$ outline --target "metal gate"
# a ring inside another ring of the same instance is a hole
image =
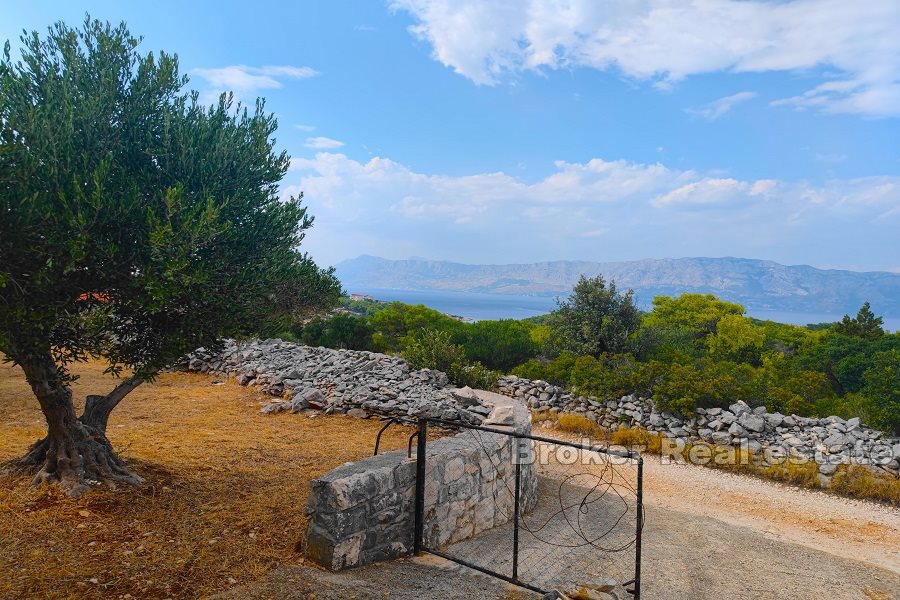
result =
[[[643,458],[634,452],[516,432],[504,427],[476,426],[430,418],[418,419],[414,547],[415,553],[428,552],[538,593],[576,588],[583,585],[621,586],[636,599],[640,598],[641,535],[644,522],[642,494]],[[470,462],[479,461],[481,478],[492,478],[493,508],[484,499],[474,510],[489,513],[492,527],[481,529],[476,519],[472,535],[436,542],[425,528],[434,511],[435,498],[426,499],[426,487],[434,478],[431,469],[443,469],[436,453],[428,454],[432,445],[441,443],[427,440],[429,425],[463,429],[451,442],[469,453]],[[498,440],[509,443],[509,456],[496,452]]]

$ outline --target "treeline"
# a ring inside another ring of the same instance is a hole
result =
[[[533,319],[464,323],[420,305],[367,303],[365,316],[341,314],[315,319],[291,333],[305,344],[400,353],[416,368],[441,368],[456,384],[490,388],[501,372],[548,381],[584,395],[611,398],[632,393],[654,398],[662,410],[688,415],[697,407],[724,407],[738,400],[790,415],[860,417],[869,425],[900,432],[900,334],[886,332],[867,302],[854,317],[847,316],[839,323],[796,326],[748,318],[742,305],[723,301],[712,295],[684,294],[676,298],[658,296],[649,312],[638,311],[630,291],[622,292],[601,277],[581,279],[553,313]]]

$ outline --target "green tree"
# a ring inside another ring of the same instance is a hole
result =
[[[836,396],[827,378],[824,373],[802,369],[798,362],[778,353],[772,353],[763,357],[755,376],[757,393],[760,402],[766,406],[769,411],[809,416],[817,413],[821,406],[831,406]]]
[[[724,317],[729,315],[742,316],[746,310],[739,304],[724,301],[711,294],[700,294],[686,293],[674,298],[667,296],[658,296],[654,298],[652,311],[644,315],[643,325],[647,327],[662,327],[676,329],[686,329],[696,332],[700,338],[716,331],[717,322]]]
[[[797,357],[798,364],[804,369],[824,373],[837,393],[842,395],[849,392],[860,392],[865,384],[864,372],[871,364],[871,358],[877,353],[896,349],[900,351],[900,334],[885,334],[872,338],[847,335],[831,330],[821,337],[813,340],[801,347]]]
[[[533,357],[538,353],[539,347],[531,337],[531,326],[521,321],[507,319],[478,321],[461,329],[454,338],[462,345],[469,360],[480,362],[491,369],[507,371]]]
[[[389,306],[370,317],[370,322],[375,331],[380,343],[385,343],[391,351],[400,351],[416,335],[425,329],[430,329],[455,333],[463,328],[464,324],[424,305],[410,305],[399,302],[393,302]]]
[[[623,294],[618,291],[613,280],[607,285],[602,276],[587,278],[582,276],[574,287],[573,292],[566,301],[561,301],[557,310],[553,313],[554,343],[559,350],[572,352],[576,354],[598,356],[603,353],[620,353],[628,350],[631,336],[638,330],[641,320],[640,313],[634,304],[632,290]]]
[[[277,188],[288,167],[288,155],[274,151],[275,118],[264,112],[262,101],[251,114],[224,95],[213,108],[200,105],[197,94],[183,92],[187,79],[179,74],[177,57],[164,53],[143,55],[124,24],[116,27],[87,19],[79,31],[58,23],[42,38],[37,32],[22,37],[21,61],[13,62],[7,42],[0,65],[0,288],[0,352],[22,368],[46,419],[49,433],[11,466],[36,473],[34,483],[56,483],[71,495],[80,495],[94,482],[141,482],[115,454],[105,434],[110,411],[135,387],[198,346],[214,347],[223,336],[258,332],[307,308],[319,308],[338,299],[339,286],[332,273],[319,269],[297,249],[312,221],[298,198],[281,201]],[[71,363],[101,356],[115,375],[128,368],[133,372],[107,395],[88,396],[84,413],[77,417],[70,392]]]
[[[865,385],[862,392],[872,403],[874,410],[874,420],[871,424],[896,434],[900,434],[900,349],[891,350],[877,353],[872,357],[872,364],[864,373]]]
[[[373,345],[372,338],[373,330],[366,318],[343,314],[337,314],[327,318],[314,318],[304,326],[300,334],[300,340],[305,344],[313,346],[321,346],[339,349],[364,350],[371,350]]]
[[[725,315],[716,323],[716,332],[707,336],[707,344],[710,355],[713,359],[758,364],[765,339],[765,333],[763,329],[755,325],[747,318],[737,315]]]
[[[842,320],[834,326],[834,331],[840,334],[867,339],[876,339],[884,334],[882,317],[876,317],[872,311],[869,302],[865,302],[858,312],[855,318],[845,315]]]

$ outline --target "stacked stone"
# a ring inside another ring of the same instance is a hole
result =
[[[900,439],[885,437],[882,432],[862,425],[859,418],[843,419],[839,417],[811,418],[767,412],[765,407],[752,408],[740,400],[727,408],[698,408],[690,418],[657,410],[653,400],[630,395],[607,401],[577,395],[543,381],[506,376],[499,381],[499,393],[519,399],[534,411],[578,414],[612,431],[622,426],[638,427],[689,443],[704,442],[721,446],[744,446],[763,463],[789,457],[803,457],[814,460],[819,464],[820,484],[827,486],[838,465],[851,463],[863,465],[878,473],[900,476]]]
[[[329,569],[339,570],[406,555],[412,550],[415,512],[416,460],[399,451],[386,453],[343,465],[312,481],[310,498],[305,511],[309,519],[304,551],[306,557]],[[520,508],[525,513],[537,503],[538,486],[529,442],[510,435],[465,429],[456,435],[428,442],[425,469],[423,540],[426,546],[436,548],[469,538],[478,533],[508,522],[514,513],[516,460],[520,461]],[[492,411],[492,428],[526,434],[531,432],[530,417],[523,404]],[[492,400],[499,406],[510,401],[501,397]],[[492,395],[479,391],[489,402]]]
[[[279,340],[257,340],[244,343],[227,340],[223,349],[215,354],[202,348],[187,356],[179,367],[189,371],[236,377],[238,384],[254,386],[278,399],[263,408],[264,412],[319,410],[329,413],[343,413],[362,418],[372,415],[415,418],[423,416],[478,425],[491,410],[473,395],[468,398],[456,397],[445,373],[434,370],[414,370],[403,359],[378,353],[304,346]]]

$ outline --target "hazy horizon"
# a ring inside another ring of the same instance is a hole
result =
[[[654,257],[646,256],[634,259],[610,260],[587,258],[558,258],[532,261],[528,262],[515,261],[511,262],[470,262],[414,255],[394,258],[373,254],[364,253],[343,259],[334,264],[347,263],[358,259],[367,257],[397,261],[416,261],[443,262],[473,266],[512,266],[517,265],[568,262],[582,262],[597,263],[657,261],[691,259],[732,259],[771,262],[790,267],[810,267],[821,270],[839,270],[864,273],[887,273],[900,275],[900,266],[895,270],[869,270],[827,266],[822,266],[805,263],[783,263],[769,259],[756,257],[727,255],[717,256],[662,256]]]

